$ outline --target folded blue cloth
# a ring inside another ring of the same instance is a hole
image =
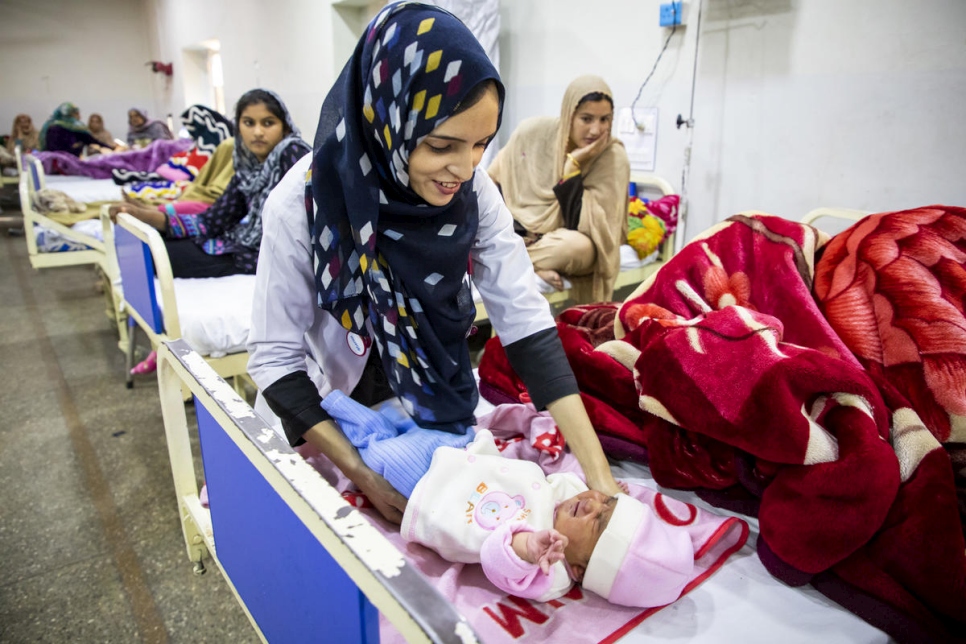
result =
[[[471,428],[466,434],[455,434],[418,427],[413,419],[392,405],[384,404],[377,411],[366,407],[337,390],[330,393],[323,399],[321,406],[334,418],[345,435],[358,450],[366,465],[382,476],[405,497],[409,497],[419,479],[428,471],[434,451],[441,446],[463,448],[473,440],[475,433]]]

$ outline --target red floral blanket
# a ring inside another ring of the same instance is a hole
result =
[[[813,284],[816,254],[828,239],[807,225],[755,213],[736,216],[690,243],[621,305],[605,304],[574,308],[560,317],[557,326],[603,444],[617,456],[646,458],[658,484],[702,490],[713,500],[757,512],[760,522],[759,554],[771,573],[792,584],[809,583],[901,641],[945,641],[966,635],[966,547],[958,516],[952,468],[931,414],[919,414],[924,397],[909,394],[929,390],[938,407],[951,398],[928,383],[956,383],[955,378],[938,379],[918,363],[925,385],[911,386],[912,376],[894,383],[887,369],[871,369],[875,357],[890,355],[897,335],[879,331],[885,350],[869,356],[852,348],[856,334],[842,330],[867,321],[850,313],[861,298],[851,293],[852,310],[842,304],[844,291],[886,282],[908,317],[925,306],[906,304],[912,291],[943,309],[945,323],[963,329],[962,260],[919,262],[933,270],[919,272],[912,284],[876,273],[878,267],[909,264],[900,256],[942,257],[936,231],[921,233],[920,243],[892,243],[891,255],[885,238],[868,242],[876,261],[854,259],[861,224],[835,238],[825,251]],[[490,341],[480,367],[481,391],[490,398],[513,398],[523,389],[496,341]],[[964,226],[963,210],[934,208],[880,216],[876,221],[900,219],[906,235],[917,216],[934,222],[951,237]],[[966,353],[923,323],[915,329],[946,352],[932,364],[950,365]],[[889,317],[873,287],[872,316],[904,329],[898,316]],[[960,408],[941,407],[950,419]],[[879,223],[870,229],[881,232],[889,226]]]

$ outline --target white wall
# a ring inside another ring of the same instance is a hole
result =
[[[744,209],[761,209],[794,219],[823,204],[881,211],[939,202],[966,206],[966,117],[966,0],[704,0],[694,106],[695,130],[675,127],[677,114],[689,115],[699,0],[690,1],[686,27],[676,33],[638,105],[659,108],[656,171],[680,189],[687,147],[694,135],[687,192],[690,204],[688,238],[714,223]],[[126,130],[122,114],[129,104],[146,104],[158,115],[185,109],[182,50],[216,37],[221,43],[228,110],[243,92],[260,85],[277,91],[289,106],[306,139],[312,141],[320,104],[350,51],[344,19],[332,6],[372,13],[382,0],[84,0],[0,0],[1,123],[7,123],[24,108],[41,121],[61,100],[74,100],[84,111],[101,110],[115,134]],[[565,86],[580,73],[599,73],[612,85],[618,108],[630,105],[669,33],[658,26],[658,0],[501,0],[501,70],[509,92],[501,141],[528,115],[557,114]],[[153,58],[176,63],[174,80],[169,85],[142,65]]]
[[[153,117],[162,117],[161,103],[155,99],[165,82],[163,75],[152,73],[145,63],[154,59],[144,2],[131,0],[0,0],[0,128],[0,132],[8,133],[16,113],[30,113],[38,129],[60,103],[70,101],[79,107],[84,121],[93,112],[102,113],[107,128],[118,138],[124,138],[127,131],[127,110],[133,106],[145,107]]]
[[[330,0],[209,0],[147,0],[150,6],[162,58],[175,61],[175,82],[165,100],[176,110],[185,108],[184,91],[178,69],[182,64],[183,50],[213,38],[220,41],[224,75],[225,102],[229,117],[233,117],[234,104],[244,92],[257,87],[273,90],[282,97],[307,141],[312,142],[322,101],[351,52],[351,47],[344,38],[334,38],[333,33],[341,34],[346,28],[342,17],[334,11]],[[370,16],[384,3],[354,0],[346,11]]]
[[[966,108],[966,3],[961,0],[929,0],[911,3],[904,0],[801,0],[749,3],[747,18],[737,12],[711,11],[702,36],[693,171],[692,213],[694,222],[719,220],[743,209],[756,208],[795,218],[820,205],[836,205],[878,211],[941,203],[966,206]],[[771,14],[754,11],[754,5],[786,5],[785,9]]]
[[[695,99],[693,143],[688,191],[690,205],[688,237],[744,209],[760,209],[794,219],[823,204],[881,211],[935,203],[966,205],[966,5],[962,0],[704,0]],[[511,127],[527,116],[558,113],[563,90],[571,78],[588,71],[605,77],[614,90],[618,107],[629,106],[663,44],[667,31],[658,26],[658,0],[557,0],[553,2],[503,0],[502,69],[510,94],[506,124]],[[656,171],[679,188],[689,133],[673,125],[678,113],[688,116],[697,21],[697,1],[689,3],[685,29],[675,35],[638,105],[659,107]]]

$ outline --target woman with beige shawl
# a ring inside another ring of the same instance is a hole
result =
[[[571,295],[579,303],[610,300],[619,268],[619,248],[626,233],[628,188],[630,173],[628,157],[622,143],[610,135],[613,116],[613,94],[604,79],[587,74],[574,80],[565,91],[560,117],[533,117],[521,123],[487,171],[499,186],[516,223],[517,231],[525,237],[529,254],[538,275],[558,291],[564,289],[563,276],[572,281]]]
[[[40,149],[39,140],[39,133],[34,125],[30,116],[26,114],[18,114],[14,119],[11,133],[7,140],[6,145],[7,150],[13,154],[15,146],[19,145],[24,153],[31,151]]]

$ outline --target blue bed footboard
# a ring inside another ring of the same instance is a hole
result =
[[[469,624],[359,511],[355,509],[242,400],[183,340],[164,342],[159,352],[159,383],[165,427],[185,541],[191,561],[213,557],[259,634],[268,642],[379,642],[379,611],[410,641],[467,643],[479,641]],[[196,473],[181,386],[186,385],[194,395],[203,471]],[[197,491],[200,480],[207,482],[210,511],[201,505]]]

